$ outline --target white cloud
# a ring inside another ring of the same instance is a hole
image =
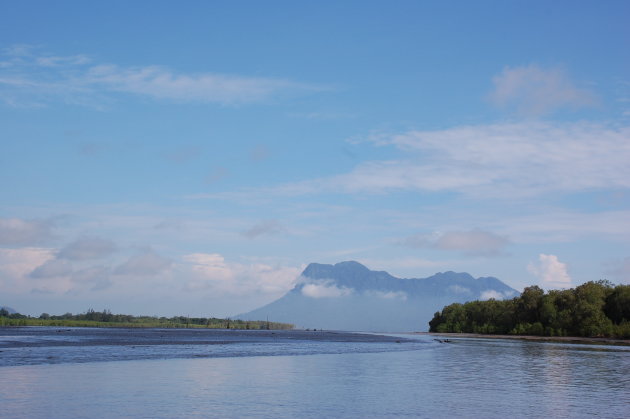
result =
[[[597,104],[597,99],[594,94],[586,89],[577,87],[563,70],[558,68],[545,69],[533,64],[528,66],[514,67],[506,67],[503,72],[493,78],[495,87],[490,96],[490,100],[498,106],[505,108],[512,108],[523,115],[542,115],[551,113],[556,110],[564,108],[578,108]]]
[[[73,56],[40,56],[35,58],[36,63],[41,66],[48,67],[54,67],[68,65],[81,65],[88,64],[91,60],[88,56],[84,55],[75,55]]]
[[[69,265],[56,265],[55,249],[35,248],[30,248],[0,249],[0,294],[27,293],[37,290],[46,293],[56,292],[61,293],[66,292],[73,287],[67,274],[71,272]]]
[[[500,300],[504,299],[506,296],[502,293],[498,291],[490,289],[483,291],[480,295],[480,300],[484,301],[487,300],[491,299]]]
[[[202,295],[216,299],[227,297],[250,301],[257,301],[261,304],[280,297],[293,287],[303,267],[293,267],[255,261],[250,263],[228,262],[221,254],[193,253],[174,260],[165,257],[149,249],[137,253],[112,268],[109,264],[115,262],[121,255],[103,260],[103,264],[93,265],[94,259],[85,258],[65,259],[57,257],[60,252],[55,249],[24,248],[19,249],[0,249],[0,294],[18,292],[23,293],[36,292],[50,295],[71,294],[75,296],[104,290],[121,295],[161,298],[181,296],[188,298],[198,298]]]
[[[90,68],[85,75],[84,82],[89,85],[100,85],[107,89],[116,90],[122,92],[144,95],[156,98],[185,102],[191,102],[233,104],[257,102],[267,99],[284,90],[304,89],[308,86],[281,79],[247,77],[207,73],[197,74],[177,74],[168,69],[156,66],[129,68],[123,68],[113,65],[99,65]]]
[[[436,232],[429,234],[417,234],[403,240],[402,244],[410,247],[419,248],[425,247],[443,250],[451,250],[460,251],[468,255],[485,256],[494,256],[499,255],[508,244],[509,240],[505,237],[490,232],[478,230],[472,230],[470,231],[454,231],[442,233]]]
[[[418,161],[403,161],[401,166],[388,177],[391,184],[405,189],[450,190],[465,192],[512,196],[553,191],[574,191],[599,188],[630,188],[630,169],[626,163],[630,158],[630,127],[616,126],[582,122],[562,124],[540,123],[514,123],[474,126],[466,126],[437,131],[412,131],[405,134],[391,137],[390,143],[408,152],[420,153],[426,157]]]
[[[0,250],[0,276],[5,276],[4,288],[13,291],[50,294],[55,294],[72,292],[76,293],[89,288],[93,290],[100,290],[110,287],[112,283],[109,278],[111,272],[108,267],[100,266],[84,266],[83,262],[108,256],[115,250],[114,244],[108,240],[92,237],[84,237],[69,244],[61,250],[34,248],[6,249]],[[0,293],[3,288],[0,284]]]
[[[74,264],[65,259],[56,258],[58,253],[55,249],[33,248],[23,248],[19,249],[0,249],[0,293],[5,292],[56,294],[72,292],[76,293],[86,289],[101,290],[109,287],[113,284],[109,277],[111,272],[109,268],[102,266],[75,267]]]
[[[64,277],[70,275],[73,271],[72,265],[65,260],[51,259],[36,268],[30,273],[30,277],[35,278],[47,278]]]
[[[0,282],[3,278],[11,284],[17,286],[17,281],[28,276],[36,268],[54,257],[54,249],[28,247],[17,249],[0,249]],[[8,289],[3,290],[8,292]]]
[[[184,256],[183,272],[191,271],[192,276],[188,279],[186,287],[190,290],[210,290],[225,294],[243,296],[248,295],[263,294],[279,297],[291,289],[299,275],[300,269],[295,267],[275,266],[265,263],[252,263],[246,264],[226,261],[221,254],[195,253]]]
[[[465,287],[458,285],[452,285],[447,288],[451,291],[458,294],[472,294],[472,290],[466,287]]]
[[[301,290],[301,293],[305,296],[312,298],[337,298],[351,295],[355,291],[351,288],[343,287],[338,287],[331,282],[333,281],[313,281],[304,285]]]
[[[172,261],[157,254],[153,251],[149,249],[130,257],[127,261],[118,266],[114,271],[115,274],[120,275],[155,276],[171,268]]]
[[[446,168],[438,167],[439,160],[426,164],[404,160],[391,160],[389,161],[375,161],[362,163],[349,173],[332,178],[327,182],[332,186],[337,185],[344,191],[352,193],[383,193],[398,190],[418,190],[435,191],[470,188],[493,182],[492,175],[489,171],[477,170],[474,177],[467,176],[468,169],[456,166]]]
[[[52,237],[52,233],[53,223],[49,220],[25,220],[17,218],[0,218],[0,245],[6,245],[10,246],[17,245],[34,245],[39,244],[48,240]]]
[[[268,201],[280,196],[288,197],[326,193],[351,194],[381,194],[404,191],[415,192],[453,192],[477,199],[499,198],[503,199],[526,198],[551,193],[571,193],[607,189],[626,189],[630,187],[630,126],[585,122],[563,123],[537,122],[522,122],[459,127],[430,131],[411,131],[398,135],[378,136],[377,146],[392,145],[404,154],[398,159],[363,162],[347,173],[285,184],[270,188],[248,189],[220,194],[198,194],[190,198],[208,198],[244,201],[259,200]]]
[[[155,66],[121,67],[116,65],[95,63],[86,55],[58,56],[38,53],[36,47],[5,49],[3,65],[0,65],[0,99],[11,106],[44,106],[49,103],[61,101],[67,103],[99,107],[111,101],[111,94],[117,92],[138,95],[166,101],[185,103],[217,103],[227,105],[235,105],[265,101],[287,92],[322,90],[321,87],[275,78],[255,77],[210,73],[178,73],[165,67]]]
[[[251,239],[266,235],[273,235],[278,234],[284,231],[284,227],[276,220],[264,220],[253,226],[249,229],[243,232],[244,236]]]
[[[18,59],[21,57],[27,57],[32,56],[32,52],[36,48],[34,45],[24,44],[14,44],[9,46],[2,49],[2,52],[6,55],[10,57]]]
[[[224,257],[219,254],[196,253],[187,255],[182,258],[187,262],[191,264],[191,268],[193,272],[197,272],[203,275],[206,279],[214,281],[231,281],[234,277],[233,271],[228,266],[225,261]]]
[[[114,284],[110,277],[111,272],[109,268],[102,266],[92,266],[77,271],[72,274],[71,279],[74,283],[81,285],[79,286],[91,285],[91,290],[98,291],[109,288]]]
[[[553,255],[540,254],[538,264],[530,263],[527,268],[529,272],[538,277],[541,284],[544,288],[570,288],[571,284],[571,279],[567,271],[567,265],[559,261],[557,256]]]
[[[111,240],[94,237],[82,237],[69,244],[60,250],[57,256],[59,259],[76,260],[84,260],[97,259],[108,256],[116,251],[117,247]]]
[[[397,300],[406,301],[408,297],[407,293],[400,291],[392,291],[386,292],[375,290],[368,290],[363,293],[367,296],[390,300]]]

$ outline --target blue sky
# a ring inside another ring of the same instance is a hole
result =
[[[134,314],[232,316],[274,300],[291,288],[306,264],[354,260],[401,277],[424,277],[450,270],[497,277],[518,290],[535,283],[546,289],[565,288],[604,278],[616,283],[630,283],[630,52],[629,5],[626,1],[342,2],[153,2],[3,1],[0,12],[0,302],[32,315],[105,309]]]

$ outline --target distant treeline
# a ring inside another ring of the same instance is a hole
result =
[[[526,287],[520,296],[510,300],[497,301],[492,299],[485,301],[474,301],[462,304],[457,303],[444,307],[441,312],[436,312],[429,324],[431,332],[441,332],[554,336],[604,337],[630,339],[630,285],[619,285],[615,286],[605,279],[595,282],[588,282],[573,289],[563,290],[553,290],[546,293],[537,286]]]
[[[33,317],[17,313],[10,314],[6,309],[0,309],[0,326],[50,326],[73,327],[146,327],[179,328],[213,328],[261,330],[268,329],[292,329],[293,325],[284,323],[261,321],[250,321],[214,318],[179,316],[172,317],[142,316],[136,316],[124,314],[112,314],[108,309],[101,312],[90,309],[86,312],[81,314],[68,313],[61,315],[51,315],[43,312],[39,317]]]

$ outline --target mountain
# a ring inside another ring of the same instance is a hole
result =
[[[384,271],[372,271],[358,262],[348,261],[333,265],[312,263],[303,272],[294,288],[277,301],[236,317],[245,320],[268,319],[272,321],[292,323],[297,327],[322,329],[391,332],[414,331],[426,331],[433,314],[449,304],[489,298],[502,299],[517,296],[518,292],[496,278],[490,277],[474,278],[466,273],[445,272],[421,279],[405,279],[397,278]]]

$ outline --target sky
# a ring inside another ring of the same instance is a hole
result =
[[[0,303],[30,315],[109,310],[116,313],[231,317],[275,300],[291,289],[308,263],[335,263],[351,259],[404,278],[423,278],[445,270],[496,277],[518,290],[536,284],[546,290],[567,288],[602,279],[630,284],[630,24],[629,1],[346,1],[342,2],[248,1],[109,1],[105,2],[2,0],[0,4]]]

